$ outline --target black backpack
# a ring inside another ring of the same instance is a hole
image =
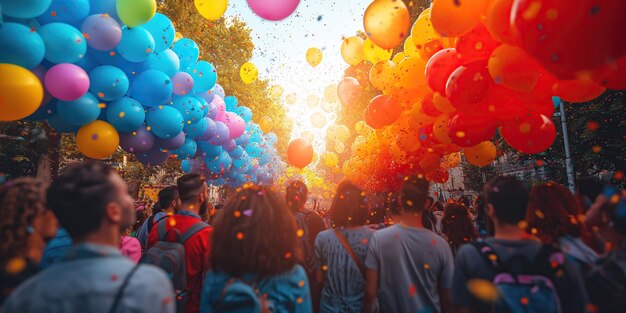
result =
[[[315,267],[314,254],[314,248],[310,241],[309,236],[310,233],[308,225],[308,221],[309,215],[313,212],[309,211],[300,211],[295,213],[295,219],[297,223],[298,230],[303,230],[303,236],[300,237],[301,244],[304,260],[302,265],[308,273],[314,271]]]
[[[592,304],[598,308],[597,313],[622,313],[626,312],[626,274],[619,261],[615,252],[611,252],[607,256],[591,266],[585,276],[585,283],[588,295]]]

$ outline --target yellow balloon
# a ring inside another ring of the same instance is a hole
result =
[[[312,132],[307,130],[302,132],[300,137],[307,139],[309,142],[313,143],[314,141],[314,136]]]
[[[31,71],[19,66],[11,64],[0,64],[0,121],[15,121],[27,117],[36,111],[39,107],[43,99],[43,88],[40,81]]]
[[[259,122],[259,126],[261,130],[265,133],[269,133],[273,129],[274,123],[272,119],[268,116],[263,116]]]
[[[225,12],[228,6],[228,0],[194,0],[195,5],[199,13],[205,18],[209,20],[216,20],[220,18]]]
[[[129,27],[134,27],[139,26],[147,22],[155,15],[156,11],[156,0],[116,0],[116,10],[120,19],[123,23]]]
[[[330,103],[335,102],[337,102],[338,98],[337,89],[337,84],[332,84],[327,86],[324,92],[324,99],[325,101]]]
[[[331,152],[324,152],[322,155],[325,165],[326,165],[329,167],[334,167],[338,165],[339,161],[338,157],[335,153]]]
[[[76,136],[76,143],[79,150],[82,153],[86,156],[93,159],[104,159],[112,156],[115,152],[119,144],[119,135],[116,129],[110,124],[99,119],[81,127]]]
[[[350,132],[348,128],[344,125],[338,125],[336,132],[336,141],[338,141],[343,142],[348,140],[350,136]]]
[[[411,31],[411,40],[413,47],[418,53],[421,58],[426,61],[429,60],[432,55],[443,48],[443,40],[440,34],[438,34],[432,25],[430,18],[430,14],[426,14],[417,19],[413,25]]]
[[[284,91],[284,90],[281,86],[277,85],[275,85],[270,88],[270,95],[277,98],[281,97]]]
[[[250,84],[257,80],[258,76],[258,70],[254,64],[250,62],[246,62],[241,66],[240,71],[240,76],[242,80],[245,84]]]
[[[287,95],[285,100],[287,104],[292,105],[296,103],[297,98],[296,94],[292,93]]]
[[[334,147],[336,152],[340,154],[342,154],[345,150],[345,146],[343,142],[335,142],[335,147]]]
[[[365,42],[363,46],[363,52],[365,60],[366,60],[374,64],[381,61],[389,60],[393,53],[393,49],[386,50],[378,46],[368,38]]]
[[[327,121],[326,117],[325,116],[322,112],[316,111],[315,113],[314,111],[310,117],[310,120],[313,126],[317,128],[322,128],[326,125]]]
[[[451,104],[449,100],[440,94],[436,92],[435,92],[433,97],[433,101],[434,105],[439,111],[447,113],[451,113],[456,111],[456,108]]]
[[[350,65],[357,65],[363,60],[364,56],[363,49],[364,51],[364,43],[363,39],[357,36],[352,36],[345,39],[344,40],[341,47],[341,54],[344,61]]]
[[[310,66],[315,67],[321,63],[323,55],[321,50],[318,48],[309,48],[306,53],[306,59]]]
[[[484,141],[475,146],[467,148],[463,150],[466,160],[471,164],[482,167],[491,164],[495,160],[496,156],[496,147],[492,142],[488,141]]]
[[[355,125],[355,129],[358,135],[365,136],[369,134],[373,129],[364,121],[358,121]]]
[[[314,95],[308,95],[306,101],[308,107],[312,109],[316,108],[319,105],[320,101],[319,97],[318,97]]]
[[[403,60],[408,57],[408,54],[405,52],[400,52],[393,57],[392,61],[397,64],[398,63],[399,63]]]
[[[387,90],[392,87],[395,81],[396,75],[395,71],[396,69],[396,64],[392,61],[387,60],[383,60],[373,65],[370,70],[369,75],[370,83],[376,88],[380,90]]]

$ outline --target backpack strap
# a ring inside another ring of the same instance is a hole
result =
[[[123,283],[120,288],[116,294],[115,298],[111,307],[110,308],[109,313],[114,313],[117,309],[123,295],[124,291],[129,283],[131,278],[135,272],[136,272],[139,267],[141,263],[137,263],[131,270],[127,276],[126,277]]]
[[[494,269],[498,270],[500,266],[500,260],[494,249],[488,244],[484,240],[471,241],[471,245],[475,247],[481,256],[483,256],[484,261]]]
[[[161,221],[159,222],[157,222],[157,236],[159,241],[166,241],[167,233],[165,222]]]
[[[183,244],[189,239],[197,233],[202,230],[209,227],[209,225],[203,222],[198,222],[194,224],[191,227],[181,235],[179,241],[182,245]]]
[[[338,229],[334,229],[334,232],[336,236],[341,243],[344,248],[348,253],[356,265],[363,276],[364,279],[365,277],[365,273],[366,273],[364,265],[359,260],[345,237],[340,233]]]
[[[553,245],[549,244],[544,244],[539,251],[534,260],[533,265],[536,271],[541,272],[548,274],[553,277],[555,277],[557,272],[563,269],[565,261],[565,256],[563,252]]]

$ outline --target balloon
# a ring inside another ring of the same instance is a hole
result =
[[[204,111],[202,110],[200,102],[196,98],[192,96],[181,96],[174,99],[171,105],[172,107],[177,109],[183,117],[185,125],[197,123],[202,119],[204,115]]]
[[[408,90],[412,90],[411,93],[422,94],[428,91],[426,80],[424,76],[426,63],[417,57],[407,57],[398,66],[397,71],[396,86]]]
[[[431,15],[432,23],[436,31],[445,37],[457,37],[469,32],[480,22],[480,19],[486,10],[488,4],[488,0],[475,0],[469,1],[447,0],[433,0],[431,8],[432,8]]]
[[[136,154],[136,157],[139,162],[147,166],[157,166],[162,164],[166,162],[170,157],[170,153],[166,150],[161,150],[156,146],[144,153]]]
[[[344,143],[340,142],[336,142],[334,147],[336,152],[339,154],[341,154],[345,151],[345,147]]]
[[[38,33],[21,24],[15,23],[4,23],[0,25],[0,63],[5,63],[14,64],[29,69],[33,69],[43,60],[45,53],[45,48],[43,40]]]
[[[155,42],[153,37],[147,30],[142,27],[135,27],[130,29],[126,28],[122,29],[122,38],[117,48],[118,51],[122,57],[131,62],[144,62],[155,49]]]
[[[164,139],[173,137],[179,134],[183,128],[183,117],[179,111],[172,107],[168,106],[159,106],[149,110],[146,116],[146,124],[150,127],[150,131],[156,136]]]
[[[410,14],[404,2],[393,0],[376,0],[369,5],[364,14],[363,22],[365,31],[368,36],[375,44],[384,49],[393,49],[402,43],[408,34],[410,23]]]
[[[626,56],[623,56],[618,60],[614,63],[612,63],[594,72],[593,79],[604,87],[610,89],[617,90],[621,90],[626,89],[626,75],[622,75],[626,70]]]
[[[114,49],[120,42],[122,38],[122,31],[120,26],[115,19],[108,15],[104,14],[99,14],[95,15],[92,15],[86,18],[82,23],[81,30],[87,41],[87,45],[92,48],[101,51],[106,51]]]
[[[199,61],[194,66],[193,70],[187,72],[191,75],[194,80],[195,84],[193,90],[195,92],[203,92],[207,91],[215,86],[218,77],[217,72],[215,68],[212,64],[205,61]]]
[[[393,49],[385,49],[381,48],[374,43],[368,38],[364,43],[363,47],[363,51],[364,59],[372,63],[372,64],[376,64],[377,62],[389,60],[389,59],[393,53]]]
[[[429,86],[432,90],[441,94],[446,94],[446,84],[450,75],[460,66],[464,64],[455,48],[449,48],[447,49],[443,49],[436,53],[431,57],[426,65],[425,76]]]
[[[520,48],[513,46],[504,44],[495,49],[489,59],[488,66],[489,73],[495,82],[517,91],[529,93],[533,90],[539,79],[542,69],[540,65]]]
[[[468,163],[481,167],[486,166],[490,164],[495,160],[496,156],[496,147],[492,142],[488,141],[484,141],[475,146],[464,148],[463,152]]]
[[[70,101],[57,101],[57,110],[58,114],[63,120],[75,125],[85,125],[97,119],[100,114],[101,110],[98,99],[92,93],[87,93],[80,98]]]
[[[386,95],[380,95],[373,98],[370,102],[365,113],[365,120],[368,125],[373,128],[378,129],[393,123],[400,117],[402,110],[402,106],[396,98]]]
[[[487,64],[485,60],[478,60],[459,67],[451,74],[446,85],[446,94],[451,103],[458,111],[471,113],[480,112],[485,112],[484,106],[485,106],[484,100],[486,99],[493,84],[487,68]]]
[[[295,10],[300,2],[300,0],[247,0],[247,2],[252,11],[262,18],[267,20],[276,21],[282,20],[291,15]]]
[[[310,164],[313,158],[313,147],[309,141],[303,138],[296,138],[290,142],[288,147],[287,154],[288,162],[292,165],[299,168],[303,168]]]
[[[236,138],[240,136],[244,133],[245,129],[245,122],[240,116],[233,112],[226,112],[225,115],[225,123],[229,130],[230,139],[232,139]]]
[[[396,74],[395,76],[396,64],[392,61],[387,60],[385,61],[381,61],[375,64],[370,70],[369,75],[370,83],[376,88],[380,90],[387,90],[395,84]]]
[[[148,22],[142,26],[145,30],[149,32],[153,38],[155,42],[154,50],[157,54],[166,50],[173,44],[176,31],[171,20],[166,16],[160,13],[156,13],[152,19]]]
[[[178,149],[184,145],[186,137],[184,133],[185,132],[181,132],[170,138],[161,138],[155,137],[155,147],[157,147],[166,150],[174,150]]]
[[[199,138],[203,137],[208,128],[208,124],[207,120],[208,118],[204,117],[206,118],[201,118],[197,123],[189,124],[185,124],[183,130],[188,138],[196,139]]]
[[[423,14],[416,20],[411,29],[411,36],[409,36],[405,42],[405,50],[412,56],[417,56],[426,61],[435,53],[444,48],[443,43],[444,41],[440,34],[435,31],[431,21],[431,14]]]
[[[212,89],[215,95],[219,95],[222,99],[223,98],[225,97],[225,93],[223,87],[221,85],[217,84],[212,88]]]
[[[325,116],[322,112],[316,111],[311,114],[310,119],[313,126],[317,128],[322,128],[326,125],[327,121],[326,117]]]
[[[127,77],[123,71],[116,67],[107,65],[103,65],[95,68],[89,73],[90,86],[89,90],[99,98],[106,101],[113,101],[121,98],[127,93],[129,86],[129,82]]]
[[[236,147],[236,144],[234,140],[232,139],[223,144],[223,149],[228,152],[232,152]]]
[[[238,146],[230,152],[229,153],[230,156],[234,159],[239,159],[243,156],[245,152],[243,148],[240,146]]]
[[[501,133],[506,142],[518,151],[529,154],[533,154],[541,152],[550,147],[556,137],[556,128],[551,119],[541,114],[537,115],[528,115],[521,117],[510,123],[506,123],[502,125]]]
[[[78,125],[74,125],[65,121],[57,114],[54,114],[47,119],[47,123],[55,130],[60,133],[72,133],[77,131],[81,127]]]
[[[190,173],[191,171],[191,163],[190,161],[186,159],[181,162],[181,171],[184,173]]]
[[[180,60],[180,68],[184,69],[194,64],[198,61],[199,53],[199,48],[197,44],[193,40],[186,38],[182,38],[174,43],[172,50],[176,53]]]
[[[215,134],[209,141],[211,144],[216,145],[222,145],[229,141],[230,139],[230,135],[228,126],[225,123],[217,121],[215,123],[216,125]]]
[[[173,91],[174,95],[186,95],[191,93],[194,85],[194,81],[192,77],[188,73],[184,72],[178,72],[172,77]]]
[[[113,155],[117,149],[120,140],[119,135],[113,126],[103,121],[96,120],[80,128],[76,136],[76,143],[79,150],[82,153],[86,156],[93,159],[104,159]]]
[[[90,86],[90,79],[86,72],[81,68],[73,64],[63,63],[54,66],[48,70],[45,76],[44,81],[47,91],[53,96],[61,100],[69,101],[78,99],[84,95],[88,90]]]
[[[136,27],[145,23],[152,19],[156,12],[156,4],[155,0],[117,0],[116,6],[119,17],[122,22],[129,27]]]
[[[270,133],[273,128],[274,124],[272,119],[268,116],[264,116],[260,119],[259,124],[259,126],[261,130],[265,133]]]
[[[171,154],[176,155],[178,159],[187,159],[191,158],[196,154],[197,148],[197,144],[195,140],[189,138],[185,138],[185,141],[183,145],[179,148],[175,150],[171,151],[170,150]]]
[[[61,23],[51,23],[43,26],[39,31],[45,45],[45,59],[52,63],[75,63],[79,61],[83,58],[87,50],[87,46],[86,41],[81,32],[77,29],[67,24]]]
[[[0,64],[0,121],[12,121],[24,118],[35,112],[39,107],[42,102],[44,94],[43,88],[40,81],[31,71],[19,66],[11,64]]]
[[[357,36],[352,36],[343,40],[341,48],[341,54],[344,61],[350,65],[357,65],[363,60],[364,56],[363,47],[364,43],[363,39]]]
[[[217,145],[217,146],[205,141],[201,141],[197,143],[199,147],[204,153],[204,157],[217,157],[221,153],[223,149],[221,146]]]
[[[306,53],[306,59],[309,65],[313,67],[315,67],[321,63],[323,55],[321,50],[318,48],[309,48]]]
[[[476,145],[483,141],[487,141],[493,138],[495,131],[494,121],[489,120],[487,116],[461,113],[452,116],[448,125],[448,135],[452,142],[457,145],[463,147],[471,147]]]
[[[582,79],[568,80],[561,80],[556,83],[553,88],[554,94],[566,101],[573,102],[584,102],[592,100],[600,96],[607,89],[588,78],[580,78]]]
[[[216,20],[220,18],[224,14],[227,9],[228,5],[228,0],[194,0],[195,7],[201,15],[205,18],[209,20]]]
[[[34,18],[42,14],[49,8],[51,4],[51,0],[22,0],[18,1],[12,0],[0,0],[0,5],[2,8],[2,14],[10,17],[17,18],[25,19]]]
[[[112,125],[120,132],[131,132],[143,125],[145,118],[145,114],[144,109],[139,102],[131,98],[124,97],[109,104],[106,111],[107,121]]]
[[[94,15],[95,14],[109,15],[110,16],[118,21],[119,21],[119,17],[117,13],[116,0],[90,0],[90,14]]]
[[[215,94],[213,91],[214,90],[209,90],[209,91],[198,93],[195,94],[200,97],[206,101],[209,104],[213,101]]]
[[[211,172],[216,174],[223,173],[228,171],[232,165],[232,159],[226,151],[222,151],[217,157],[206,160],[207,166]]]
[[[511,24],[511,11],[514,1],[515,0],[494,0],[491,1],[487,10],[485,24],[492,38],[500,42],[512,45],[518,45],[519,39],[519,33]]]
[[[173,87],[170,78],[163,72],[155,70],[147,70],[140,74],[135,78],[131,87],[131,97],[140,102],[143,106],[150,107],[157,106],[168,102],[172,93]]]
[[[215,108],[215,113],[214,113],[210,111],[209,114],[210,116],[215,115],[213,118],[214,120],[219,121],[223,120],[225,112],[225,103],[222,97],[216,95],[211,103]]]
[[[147,60],[142,63],[143,68],[146,70],[157,70],[163,72],[170,77],[174,76],[178,71],[180,67],[180,61],[177,55],[170,48],[164,51],[159,53],[150,54]]]
[[[252,112],[248,107],[244,106],[240,106],[240,107],[235,108],[234,112],[236,113],[247,123],[251,121],[253,116]]]
[[[355,105],[359,98],[361,94],[361,90],[359,82],[356,78],[350,77],[344,77],[339,83],[337,89],[337,93],[340,100],[345,106],[351,106]]]
[[[39,22],[43,24],[52,23],[60,23],[77,24],[89,15],[90,8],[90,4],[88,0],[54,0],[47,10],[37,18]]]
[[[254,82],[258,77],[258,70],[254,64],[250,62],[246,62],[241,66],[240,71],[240,76],[242,80],[245,84],[250,84]]]
[[[237,145],[244,147],[249,143],[250,139],[250,135],[248,132],[244,132],[241,136],[235,139]]]
[[[120,133],[120,146],[126,151],[132,153],[142,153],[146,152],[152,148],[155,143],[155,139],[154,135],[147,130],[145,125],[141,125],[140,127],[133,131],[128,133]]]
[[[477,60],[487,59],[497,47],[502,44],[492,39],[487,29],[483,24],[480,24],[468,33],[458,38],[456,42],[456,51],[465,63]]]

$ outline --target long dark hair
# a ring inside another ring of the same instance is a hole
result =
[[[359,187],[349,181],[344,181],[338,186],[330,208],[330,217],[334,227],[346,227],[366,225],[368,216],[368,211],[365,192]]]
[[[471,219],[468,208],[463,205],[452,203],[447,205],[444,210],[444,216],[442,220],[442,231],[447,238],[453,251],[455,251],[463,244],[474,240],[478,238],[478,234]]]
[[[225,272],[234,276],[240,276],[245,273],[252,273],[262,277],[266,277],[283,273],[291,269],[302,259],[299,244],[296,224],[293,215],[286,206],[282,198],[276,192],[264,187],[248,186],[235,193],[224,206],[220,215],[215,221],[210,259],[213,269]]]

